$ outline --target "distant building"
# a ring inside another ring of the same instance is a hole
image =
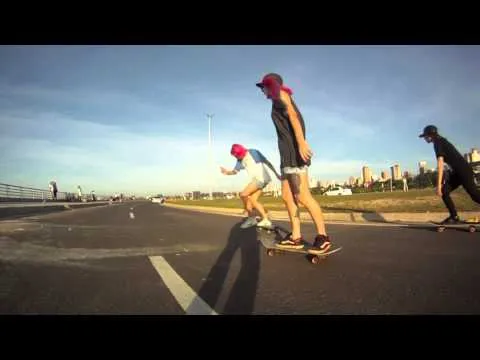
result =
[[[387,171],[382,171],[381,173],[381,177],[382,181],[388,180],[389,178]]]
[[[215,199],[221,199],[225,197],[225,193],[223,192],[212,192],[212,197]]]
[[[364,166],[363,168],[362,166],[362,175],[363,183],[370,183],[372,180],[372,174],[370,169],[368,166]]]
[[[349,178],[349,184],[350,186],[354,186],[355,184],[355,177],[351,176]]]
[[[201,193],[200,191],[193,191],[192,194],[193,200],[198,200],[200,199],[202,194]]]
[[[426,161],[420,161],[419,164],[419,174],[423,174],[425,173],[426,165],[427,165]]]
[[[470,157],[470,162],[476,162],[480,161],[480,151],[478,149],[474,148],[471,150]]]
[[[334,186],[336,185],[336,181],[334,180],[327,180],[325,184],[326,187],[330,186]]]
[[[395,165],[391,167],[391,170],[392,178],[394,181],[402,179],[400,167],[398,164],[395,164]]]

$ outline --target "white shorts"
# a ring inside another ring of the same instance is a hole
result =
[[[272,179],[267,169],[263,168],[263,170],[259,173],[255,175],[251,178],[251,182],[255,183],[259,189],[262,189],[268,185],[272,180]]]
[[[252,182],[256,184],[257,188],[262,189],[266,187],[270,181],[260,180],[255,178],[251,180],[251,184]]]
[[[281,169],[282,173],[282,175],[307,173],[308,167],[307,165],[300,167],[285,167]]]

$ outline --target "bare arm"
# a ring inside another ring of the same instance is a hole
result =
[[[221,167],[221,170],[222,174],[227,175],[236,175],[238,172],[235,170],[228,170],[223,167]]]
[[[437,189],[441,189],[442,187],[443,180],[444,174],[444,159],[441,155],[437,160],[438,174],[437,185]]]
[[[294,131],[296,140],[299,145],[301,145],[305,143],[305,139],[303,131],[299,120],[290,98],[289,95],[284,92],[280,91],[280,97],[282,101],[283,101],[287,108],[287,112],[289,116],[290,121]]]
[[[290,97],[287,93],[280,91],[280,97],[286,106],[288,115],[289,115],[290,122],[294,131],[295,137],[297,141],[299,152],[301,157],[304,161],[308,161],[313,155],[313,154],[305,138],[300,121],[293,105],[291,101]]]

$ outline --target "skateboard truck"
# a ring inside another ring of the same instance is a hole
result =
[[[452,224],[444,224],[435,222],[431,222],[436,226],[436,231],[438,232],[442,232],[446,230],[448,228],[463,228],[467,227],[468,231],[471,233],[475,233],[477,230],[477,226],[480,226],[480,222],[462,221],[460,221],[460,222]]]

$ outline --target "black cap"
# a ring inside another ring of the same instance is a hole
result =
[[[438,134],[438,130],[436,126],[432,125],[428,125],[423,129],[423,133],[419,135],[419,137],[432,136],[437,136]]]

